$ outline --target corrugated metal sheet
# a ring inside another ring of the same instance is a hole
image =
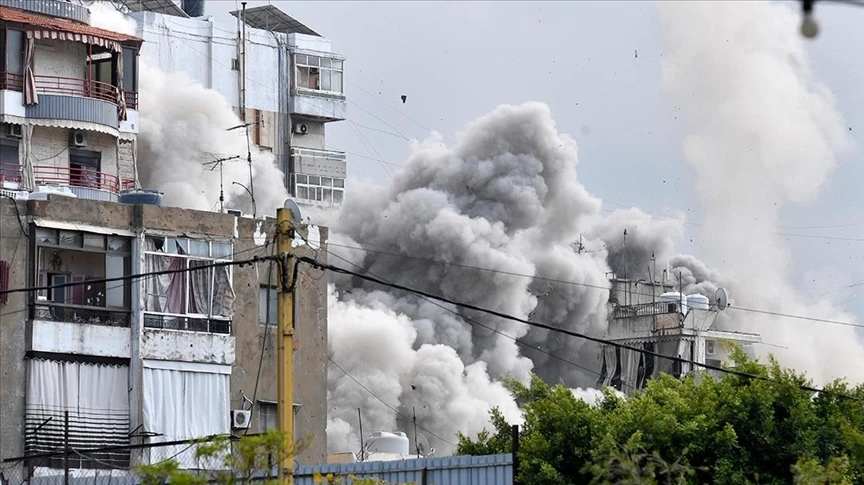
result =
[[[314,485],[313,477],[315,472],[325,475],[330,473],[343,477],[353,475],[359,478],[376,478],[381,479],[392,485],[411,483],[418,485],[509,485],[513,483],[513,465],[512,454],[501,454],[497,455],[440,457],[436,458],[342,464],[314,465],[300,466],[295,473],[294,484],[299,485]]]
[[[90,24],[90,14],[88,8],[81,5],[74,4],[69,2],[61,2],[54,0],[0,0],[0,6],[5,6],[51,16],[64,18],[87,24]]]
[[[102,100],[82,97],[57,95],[40,94],[38,104],[26,106],[26,118],[35,118],[69,120],[99,124],[118,129],[119,125],[116,105]]]

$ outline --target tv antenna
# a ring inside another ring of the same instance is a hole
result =
[[[220,176],[220,193],[219,197],[220,213],[224,211],[224,185],[223,166],[224,162],[241,159],[241,156],[232,156],[228,157],[225,157],[206,162],[202,165],[209,166],[211,171],[215,170],[218,165]]]

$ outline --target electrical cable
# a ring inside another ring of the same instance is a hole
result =
[[[709,364],[699,363],[675,356],[664,355],[650,350],[633,347],[622,343],[569,330],[538,322],[534,322],[494,310],[467,303],[459,302],[448,298],[394,283],[390,283],[343,268],[320,262],[314,259],[303,256],[293,256],[298,263],[305,263],[322,270],[328,270],[338,273],[350,275],[379,285],[434,299],[454,306],[484,313],[504,319],[521,323],[534,327],[590,341],[624,350],[628,350],[683,364],[687,364],[748,379],[774,382],[772,378]],[[822,393],[829,393],[856,401],[861,399],[849,395],[805,385],[798,385],[800,389],[811,392]]]
[[[399,416],[408,421],[411,421],[411,418],[402,413],[381,398],[371,390],[360,382],[337,363],[328,356],[328,360],[354,382],[360,387],[379,401]],[[442,441],[454,447],[458,445],[450,441],[419,425],[416,426]]]
[[[257,256],[250,259],[238,261],[228,261],[216,262],[193,267],[176,269],[171,269],[152,272],[127,275],[118,277],[95,279],[79,282],[72,282],[49,286],[29,287],[4,290],[0,291],[0,295],[5,294],[51,290],[87,284],[105,283],[119,281],[135,280],[146,277],[157,276],[197,271],[205,269],[232,266],[240,266],[249,265],[261,262],[272,261],[278,258],[274,256]]]
[[[571,365],[584,371],[595,375],[599,377],[601,373],[593,369],[589,368],[565,358],[559,356],[538,346],[536,346],[523,340],[491,327],[469,317],[461,314],[447,307],[432,299],[422,297],[420,298],[456,316],[470,324],[478,326],[509,339],[522,346],[539,352],[560,361]],[[324,250],[329,254],[338,258],[353,266],[381,279],[387,281],[386,279],[367,270],[343,257],[328,250]],[[629,387],[636,389],[631,384],[625,383]]]

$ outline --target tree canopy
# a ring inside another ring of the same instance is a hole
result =
[[[599,402],[590,406],[561,384],[552,386],[535,377],[528,386],[512,381],[507,383],[523,411],[524,421],[520,429],[519,466],[518,478],[521,485],[602,483],[829,484],[864,484],[864,385],[853,387],[842,381],[833,382],[818,394],[800,388],[810,382],[802,375],[782,368],[772,359],[767,365],[749,359],[737,348],[732,355],[735,369],[767,378],[763,380],[727,374],[717,379],[703,373],[679,379],[664,375],[649,382],[645,390],[625,399],[607,389]],[[511,428],[496,407],[490,411],[494,430],[485,430],[475,437],[460,435],[458,454],[487,454],[511,452]]]

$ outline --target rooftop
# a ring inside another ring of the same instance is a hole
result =
[[[316,32],[273,5],[266,5],[262,6],[249,8],[245,10],[245,23],[250,27],[260,29],[267,31],[278,32],[287,34],[296,33],[320,37],[322,36]],[[235,17],[244,15],[243,11],[232,11],[231,14]]]
[[[88,36],[116,42],[124,42],[128,41],[143,42],[140,38],[133,36],[90,26],[62,18],[52,17],[7,7],[0,7],[0,20],[7,22],[12,22],[40,28],[40,30],[76,34],[82,36]]]

